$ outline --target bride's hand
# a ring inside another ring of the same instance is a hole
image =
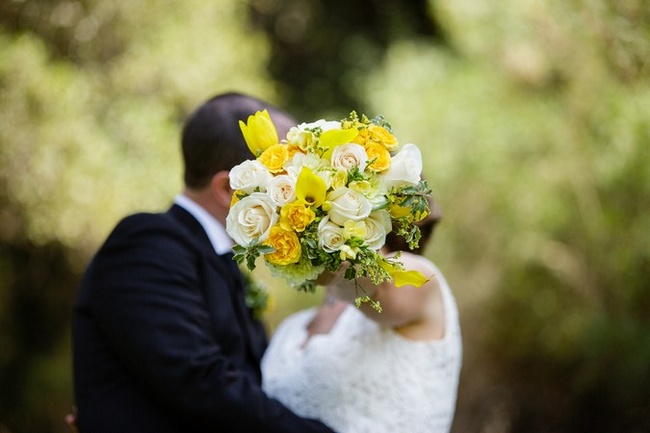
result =
[[[329,287],[337,285],[341,283],[344,278],[345,270],[351,265],[347,262],[343,262],[339,269],[334,272],[326,270],[320,274],[316,281],[317,285],[325,286]]]
[[[323,285],[327,287],[327,292],[338,299],[350,303],[355,303],[357,296],[364,295],[371,295],[375,289],[369,278],[362,277],[351,280],[344,278],[345,272],[352,265],[348,262],[344,262],[339,269],[335,272],[326,271],[318,277],[317,284]],[[360,287],[366,289],[359,293]]]

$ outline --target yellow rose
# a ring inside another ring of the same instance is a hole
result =
[[[396,149],[398,142],[395,136],[389,132],[386,128],[373,124],[371,124],[368,129],[370,136],[370,140],[374,142],[381,143],[388,151],[392,151]]]
[[[384,145],[380,143],[372,141],[369,141],[365,146],[366,153],[368,154],[369,161],[373,161],[369,166],[370,169],[376,172],[381,172],[385,171],[390,167],[391,159],[390,153]]]
[[[315,212],[309,207],[305,206],[305,203],[298,201],[293,202],[283,206],[280,213],[280,224],[283,229],[293,231],[300,232],[304,231],[309,224],[315,219]]]
[[[398,144],[396,137],[385,128],[381,126],[373,124],[370,124],[367,128],[361,129],[356,137],[351,141],[367,148],[368,144],[374,143],[382,145],[386,150],[391,151],[395,150],[397,148]]]
[[[289,153],[286,145],[280,144],[276,144],[269,147],[259,156],[258,160],[272,173],[276,174],[284,171],[283,166],[289,157]]]
[[[298,153],[304,153],[306,152],[299,147],[300,146],[290,143],[287,146],[288,154],[288,158],[292,158]]]
[[[283,266],[298,262],[301,257],[301,247],[299,239],[295,232],[286,230],[277,225],[271,228],[269,236],[265,242],[265,244],[273,247],[275,251],[264,256],[265,260],[274,265],[278,265]]]
[[[370,140],[371,142],[371,135],[369,129],[365,128],[358,131],[358,134],[351,142],[359,144],[363,146],[365,146]]]

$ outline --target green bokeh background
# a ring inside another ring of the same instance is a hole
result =
[[[309,0],[6,0],[0,6],[0,433],[66,432],[62,417],[71,408],[70,321],[72,304],[84,266],[115,223],[128,212],[165,210],[181,187],[179,129],[187,114],[211,95],[228,90],[245,91],[286,107],[301,120],[342,118],[352,110],[387,117],[400,141],[418,143],[425,158],[425,173],[445,216],[427,253],[445,273],[459,302],[465,353],[454,432],[650,432],[650,154],[650,6],[644,0],[495,0],[379,1]],[[297,294],[271,279],[273,306],[265,317],[270,331],[290,312],[318,303],[321,295]]]

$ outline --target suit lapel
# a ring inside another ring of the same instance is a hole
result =
[[[196,240],[209,264],[214,267],[219,275],[223,278],[227,285],[231,303],[241,327],[247,350],[256,368],[258,368],[265,345],[264,331],[260,323],[253,319],[249,310],[245,303],[243,278],[236,264],[230,256],[226,257],[217,255],[205,231],[201,225],[189,212],[177,205],[172,205],[168,213],[190,232],[191,237]]]

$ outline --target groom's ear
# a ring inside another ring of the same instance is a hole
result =
[[[213,177],[210,185],[211,193],[214,199],[219,206],[224,209],[229,209],[233,194],[234,191],[230,188],[229,173],[228,171],[218,171]]]

